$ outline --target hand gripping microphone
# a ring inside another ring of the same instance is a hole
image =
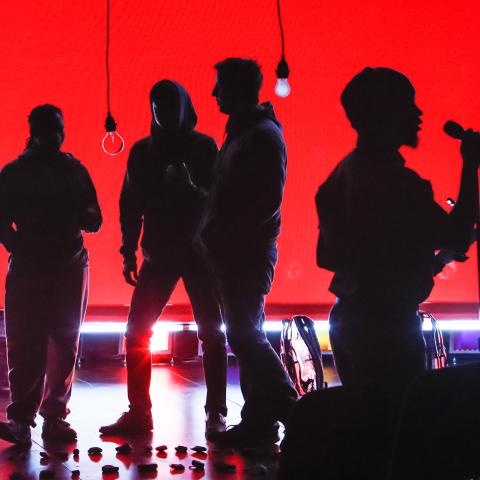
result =
[[[478,177],[476,173],[474,176],[476,194],[477,198],[476,201],[477,205],[476,212],[476,219],[475,223],[476,225],[475,232],[472,239],[472,244],[476,239],[477,243],[477,275],[478,295],[479,301],[478,305],[479,319],[480,317],[480,224],[478,202]],[[443,128],[446,134],[453,138],[463,141],[466,136],[466,131],[459,124],[455,122],[450,120],[445,123]]]
[[[461,125],[460,126],[457,122],[450,120],[444,124],[444,125],[443,129],[446,134],[455,139],[462,140],[464,139],[466,132]]]

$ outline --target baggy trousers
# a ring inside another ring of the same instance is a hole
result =
[[[217,412],[227,415],[226,396],[226,383],[227,363],[226,342],[219,302],[210,275],[199,256],[191,254],[185,264],[161,266],[145,261],[140,269],[138,281],[132,297],[126,332],[126,351],[128,396],[131,410],[149,411],[152,405],[150,396],[151,368],[150,340],[154,326],[180,278],[182,278],[193,309],[194,317],[198,327],[198,335],[203,351],[203,362],[207,393],[205,408],[206,412]]]
[[[258,252],[250,256],[237,257],[234,261],[214,262],[215,269],[221,294],[222,311],[226,327],[228,342],[239,363],[241,389],[245,401],[241,412],[242,422],[259,428],[272,426],[275,421],[286,422],[298,396],[278,356],[267,339],[263,326],[265,319],[264,310],[265,298],[271,287],[277,256],[276,246],[264,252]]]
[[[89,269],[81,261],[65,269],[53,272],[41,271],[16,271],[14,267],[9,270],[6,281],[5,313],[11,402],[7,409],[8,418],[33,424],[38,410],[43,417],[65,418],[69,412],[67,406],[71,393],[78,346],[80,327],[85,315],[88,296]]]
[[[426,370],[425,344],[422,329],[422,323],[417,311],[419,306],[413,302],[376,299],[365,296],[355,296],[351,298],[337,299],[330,313],[330,338],[336,367],[343,385],[351,386],[375,383],[402,390],[417,376]]]

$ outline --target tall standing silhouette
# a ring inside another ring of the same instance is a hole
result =
[[[0,173],[0,240],[10,253],[8,273],[6,283],[5,309],[11,402],[7,409],[8,423],[0,422],[0,438],[19,444],[30,444],[30,430],[38,410],[44,418],[42,436],[48,440],[70,441],[76,439],[76,433],[64,419],[70,413],[67,404],[70,398],[81,323],[85,315],[88,293],[88,254],[83,245],[82,231],[95,232],[99,230],[102,220],[94,186],[86,169],[73,155],[60,151],[64,138],[64,126],[62,112],[53,105],[42,105],[33,109],[29,116],[30,136],[26,150],[15,160],[7,164]]]
[[[150,341],[152,329],[179,280],[183,280],[192,305],[203,350],[203,361],[207,388],[206,413],[206,433],[225,430],[226,400],[226,372],[227,366],[226,343],[219,303],[207,268],[201,256],[193,247],[193,240],[211,184],[217,149],[215,140],[194,130],[197,119],[189,94],[179,83],[164,79],[153,86],[150,96],[152,119],[150,136],[138,141],[131,149],[120,199],[120,219],[122,231],[122,253],[124,260],[124,276],[127,283],[135,286],[128,319],[126,338],[129,410],[114,423],[99,428],[103,434],[128,434],[147,431],[153,428],[150,393],[151,367]],[[141,243],[144,261],[137,276],[136,253],[143,223],[143,235]]]
[[[417,148],[422,112],[416,104],[414,87],[402,73],[386,68],[366,68],[352,79],[342,93],[341,101],[352,126],[358,133],[357,147],[341,161],[318,191],[316,198],[320,229],[317,251],[317,265],[335,272],[330,289],[338,298],[330,314],[330,337],[338,373],[345,386],[372,382],[402,388],[425,369],[425,352],[421,320],[417,314],[418,306],[431,292],[436,269],[435,250],[445,248],[460,253],[467,251],[472,237],[476,206],[475,183],[480,155],[479,133],[468,131],[461,145],[463,164],[458,202],[449,215],[434,200],[431,184],[406,167],[398,148],[404,146]]]
[[[211,440],[223,445],[238,446],[272,442],[277,439],[277,420],[286,422],[297,395],[278,357],[268,341],[263,329],[265,297],[271,288],[277,256],[277,240],[280,230],[280,211],[286,174],[286,150],[281,127],[270,103],[258,104],[258,96],[262,81],[261,69],[254,61],[237,58],[230,58],[216,64],[217,78],[213,93],[221,112],[229,115],[226,131],[227,135],[217,160],[215,181],[200,234],[204,249],[212,264],[218,281],[228,341],[239,362],[241,387],[245,399],[241,423],[228,431],[210,436]]]

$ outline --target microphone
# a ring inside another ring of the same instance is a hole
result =
[[[449,120],[444,125],[443,129],[446,134],[455,139],[459,140],[463,140],[465,136],[466,133],[462,126],[456,122],[455,121]]]

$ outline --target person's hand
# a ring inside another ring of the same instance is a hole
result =
[[[138,277],[136,257],[135,256],[131,257],[124,257],[123,268],[123,275],[125,280],[129,285],[136,286],[137,284]]]
[[[186,185],[194,189],[197,189],[196,185],[194,184],[189,171],[185,163],[183,162],[180,164],[171,164],[167,167],[166,172],[166,178],[168,182]]]
[[[88,233],[93,233],[98,231],[100,227],[102,222],[102,218],[98,206],[88,206],[84,211],[80,221],[82,225],[82,229]]]
[[[461,143],[461,153],[464,164],[478,169],[480,164],[480,133],[469,129],[465,131],[465,135]]]

